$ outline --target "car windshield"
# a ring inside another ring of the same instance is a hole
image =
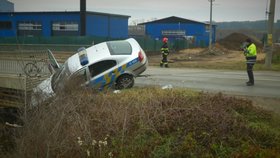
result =
[[[111,42],[106,42],[108,47],[110,51],[110,54],[113,55],[130,55],[132,52],[132,48],[129,42],[125,41],[109,41]]]
[[[62,67],[62,68],[55,72],[55,73],[52,77],[51,85],[53,90],[56,91],[59,89],[64,87],[64,84],[67,79],[71,74],[68,67],[68,63],[66,62]]]

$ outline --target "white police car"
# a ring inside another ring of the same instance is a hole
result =
[[[131,38],[126,40],[110,41],[97,44],[86,49],[85,48],[81,49],[75,54],[67,59],[63,65],[59,66],[51,52],[50,52],[49,57],[50,55],[52,63],[58,70],[49,78],[44,81],[36,87],[34,91],[41,92],[50,95],[59,90],[64,88],[65,84],[70,81],[75,81],[79,82],[76,85],[81,85],[93,87],[99,89],[103,89],[108,87],[112,87],[116,89],[120,89],[129,88],[133,87],[134,83],[134,78],[136,77],[146,70],[148,63],[148,61],[145,53],[135,39]]]

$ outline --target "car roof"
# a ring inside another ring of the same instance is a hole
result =
[[[86,49],[87,54],[88,58],[89,64],[94,63],[103,59],[105,59],[113,56],[110,53],[109,49],[107,45],[107,42],[103,42],[98,44],[97,44]],[[68,58],[68,60],[64,63],[67,64],[68,64],[69,70],[71,73],[72,74],[74,73],[83,67],[80,63],[79,57],[78,53],[77,53]],[[133,52],[135,48],[134,46],[138,43],[134,40],[136,39],[129,38],[131,39],[123,40],[129,42],[132,46]]]

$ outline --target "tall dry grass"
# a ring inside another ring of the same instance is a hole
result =
[[[98,92],[91,90],[75,90],[67,89],[67,91],[61,92],[41,105],[29,110],[25,119],[25,125],[20,131],[19,135],[16,141],[16,150],[9,156],[14,157],[246,157],[262,155],[267,156],[279,156],[280,138],[280,127],[274,126],[274,116],[269,112],[253,107],[251,101],[224,96],[220,94],[213,95],[178,89],[164,90],[156,88],[135,88],[128,90],[124,90],[116,94],[111,91]]]

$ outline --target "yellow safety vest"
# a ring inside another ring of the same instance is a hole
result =
[[[253,42],[247,49],[246,57],[253,57],[257,55],[257,51],[256,46]]]

